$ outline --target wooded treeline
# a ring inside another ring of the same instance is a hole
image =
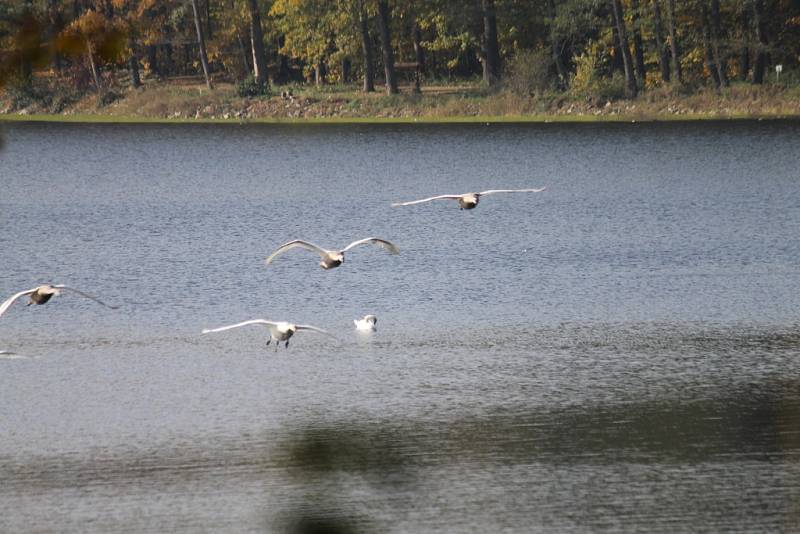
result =
[[[515,90],[533,92],[541,90],[599,92],[618,86],[630,98],[642,90],[667,82],[693,88],[703,84],[724,87],[735,80],[761,85],[782,64],[784,80],[793,74],[800,56],[800,0],[195,0],[25,0],[0,3],[0,80],[24,87],[36,72],[62,77],[83,88],[101,90],[117,72],[128,71],[127,82],[138,88],[144,76],[161,79],[182,75],[204,75],[210,90],[215,80],[239,81],[249,78],[257,89],[290,82],[331,83],[359,83],[364,91],[372,91],[381,83],[388,93],[396,93],[405,72],[418,68],[423,79],[449,82],[480,77],[488,87],[502,84]]]

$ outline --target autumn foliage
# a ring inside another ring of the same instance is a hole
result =
[[[35,2],[12,1],[0,4],[0,84],[27,84],[35,74],[91,79],[95,90],[126,76],[138,87],[139,70],[145,80],[202,75],[200,45],[203,41],[211,78],[238,83],[251,77],[269,84],[313,82],[317,84],[358,82],[371,71],[381,78],[387,56],[397,63],[417,65],[419,75],[431,81],[483,80],[490,85],[506,80],[515,93],[579,90],[614,95],[620,85],[628,96],[676,81],[688,89],[723,85],[732,80],[765,83],[775,65],[782,65],[782,82],[797,80],[800,49],[800,4],[791,0],[464,0],[389,0],[391,54],[382,54],[377,0],[196,0],[197,14],[186,0],[50,0]],[[259,63],[258,43],[266,56],[267,76],[255,72]]]

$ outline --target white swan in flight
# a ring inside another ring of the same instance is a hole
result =
[[[320,266],[324,269],[330,269],[340,266],[344,261],[344,253],[359,245],[371,243],[382,247],[386,249],[392,254],[399,254],[399,249],[392,243],[386,240],[373,237],[358,240],[351,243],[341,250],[326,250],[314,244],[301,240],[293,240],[282,245],[276,250],[265,260],[268,265],[279,255],[293,248],[300,247],[315,252],[320,255],[321,259]]]
[[[459,206],[462,210],[467,209],[467,210],[475,208],[478,204],[482,196],[498,193],[529,192],[536,193],[544,191],[546,187],[535,189],[500,189],[451,195],[440,195],[413,201],[392,203],[392,207],[404,206],[422,203],[440,199],[454,199],[458,201]]]
[[[47,303],[52,297],[60,295],[61,290],[68,290],[95,301],[102,305],[116,310],[118,306],[112,306],[105,303],[96,297],[71,287],[61,284],[52,285],[50,284],[44,284],[28,290],[22,291],[5,300],[0,306],[0,316],[2,316],[15,301],[24,296],[29,295],[29,300],[27,305],[35,304],[40,305]]]
[[[362,319],[354,319],[353,321],[357,330],[364,331],[372,331],[376,330],[377,318],[375,315],[365,315]]]
[[[323,334],[338,340],[335,336],[324,330],[313,326],[296,324],[285,322],[275,322],[262,319],[254,319],[235,324],[212,329],[203,329],[201,333],[204,334],[218,332],[253,324],[258,324],[266,326],[270,332],[270,337],[265,344],[269,345],[273,339],[276,341],[275,349],[277,349],[281,341],[285,342],[285,347],[288,348],[289,340],[297,331],[304,330],[312,331]]]

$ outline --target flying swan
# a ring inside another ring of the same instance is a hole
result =
[[[61,290],[68,290],[90,299],[102,305],[116,310],[118,306],[112,306],[89,294],[62,284],[52,285],[48,284],[44,284],[28,290],[22,291],[5,300],[0,306],[0,316],[2,316],[15,301],[24,296],[29,295],[29,300],[27,305],[35,304],[40,305],[47,303],[52,297],[60,295]]]
[[[270,337],[267,341],[266,345],[270,344],[272,340],[276,341],[275,349],[276,351],[281,341],[285,342],[285,347],[288,348],[289,340],[298,330],[308,330],[323,334],[336,339],[337,338],[325,330],[309,325],[301,325],[284,322],[275,322],[262,319],[254,319],[231,325],[212,329],[203,329],[202,334],[218,332],[253,324],[260,324],[269,328],[270,333]]]
[[[498,193],[527,192],[537,193],[544,191],[546,187],[535,189],[501,189],[452,195],[440,195],[413,201],[392,203],[392,207],[404,206],[422,203],[440,199],[456,199],[461,210],[467,209],[467,210],[475,208],[479,202],[482,195],[483,196]]]
[[[282,245],[269,256],[266,260],[266,264],[270,264],[277,256],[293,248],[300,247],[315,252],[320,255],[322,261],[318,264],[324,269],[330,269],[340,266],[344,261],[344,254],[351,249],[362,244],[373,243],[386,249],[393,254],[399,254],[399,249],[392,243],[386,240],[372,237],[352,242],[341,250],[326,250],[314,244],[301,240],[293,240]]]

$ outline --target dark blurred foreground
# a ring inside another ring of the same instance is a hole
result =
[[[684,402],[678,393],[672,401],[601,405],[578,405],[461,417],[440,421],[320,421],[288,431],[280,436],[242,437],[240,442],[228,439],[177,449],[170,445],[119,456],[39,457],[17,462],[12,455],[0,458],[1,494],[42,495],[66,490],[86,493],[123,494],[136,486],[167,493],[180,489],[217,493],[220,505],[225,501],[225,479],[231,476],[263,489],[265,506],[258,514],[266,532],[313,533],[387,532],[404,525],[426,524],[431,530],[457,530],[467,524],[491,524],[505,513],[510,526],[527,516],[564,527],[562,514],[572,515],[569,523],[580,530],[603,530],[609,513],[633,525],[661,530],[666,516],[674,528],[724,527],[741,521],[744,514],[763,527],[798,527],[798,480],[777,492],[757,479],[743,480],[732,472],[732,479],[746,485],[736,490],[738,502],[729,502],[723,478],[741,462],[769,469],[784,465],[789,481],[800,452],[800,407],[796,393],[800,383],[774,383],[769,391],[754,386],[716,398]],[[670,493],[670,500],[640,496],[619,503],[614,494],[629,494],[648,480],[668,485],[656,493]],[[571,478],[584,471],[610,474],[610,478]],[[441,507],[441,515],[426,518],[432,505]],[[531,473],[547,474],[544,479],[528,478]],[[706,493],[695,494],[699,483]]]

